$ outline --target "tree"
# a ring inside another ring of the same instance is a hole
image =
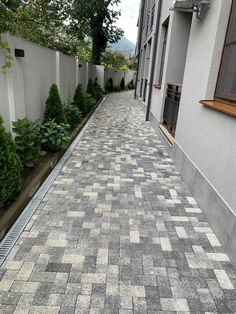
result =
[[[14,31],[15,26],[14,17],[15,19],[15,14],[21,3],[21,0],[13,0],[9,1],[5,0],[0,0],[0,33],[2,33],[8,31]]]
[[[44,122],[46,122],[50,120],[54,120],[57,124],[66,123],[67,123],[62,103],[60,98],[58,89],[56,84],[53,84],[50,89],[48,98],[47,98],[46,102],[46,106],[44,116]]]
[[[82,85],[80,84],[79,83],[75,91],[75,93],[73,99],[74,104],[76,105],[81,112],[83,118],[84,117],[85,117],[87,113],[87,109],[86,105],[85,98],[83,91]]]
[[[95,64],[100,64],[101,54],[106,49],[108,42],[113,43],[117,42],[121,37],[123,35],[123,31],[115,26],[114,24],[120,15],[120,12],[113,9],[113,6],[118,4],[121,0],[92,0],[88,1],[80,0],[73,0],[70,11],[71,15],[71,31],[75,34],[79,29],[86,36],[90,37],[92,41],[92,62]]]
[[[122,67],[127,66],[128,69],[128,61],[120,52],[114,51],[109,49],[104,52],[101,57],[101,64],[105,66],[107,68],[121,69]]]

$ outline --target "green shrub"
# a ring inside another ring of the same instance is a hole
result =
[[[113,92],[113,79],[110,77],[108,80],[107,84],[106,85],[106,91],[111,92]]]
[[[67,123],[62,103],[60,98],[58,89],[56,84],[53,84],[50,89],[49,94],[49,96],[46,101],[46,106],[44,116],[44,122],[51,120],[55,120],[55,122],[59,124],[63,123]]]
[[[130,89],[134,89],[134,86],[133,79],[127,84],[127,88]]]
[[[49,120],[41,125],[41,144],[43,149],[49,152],[57,152],[65,150],[68,146],[70,138],[69,139],[68,133],[69,125],[67,124],[58,124],[53,120]]]
[[[85,101],[85,97],[83,91],[82,85],[80,84],[79,84],[76,89],[75,92],[73,99],[74,104],[77,106],[80,111],[82,115],[82,117],[86,116],[87,112],[87,110]]]
[[[44,153],[41,149],[40,145],[40,141],[39,128],[37,123],[31,121],[26,118],[22,119],[19,119],[15,122],[12,123],[13,127],[13,130],[16,135],[15,140],[16,146],[16,150],[24,166],[31,167],[35,166],[34,165],[40,157],[44,155]]]
[[[87,87],[87,94],[89,94],[95,99],[97,99],[96,91],[94,87],[94,84],[92,79],[89,79]]]
[[[93,109],[96,104],[96,100],[89,94],[86,94],[85,98],[86,104],[88,111],[89,112]]]
[[[97,77],[94,82],[94,87],[96,94],[96,99],[97,101],[100,100],[104,93],[103,89],[101,87],[98,83]]]
[[[16,152],[16,147],[14,142],[10,134],[6,132],[3,126],[3,121],[0,115],[0,144],[1,142],[0,149],[0,206],[2,206],[6,203],[12,201],[16,197],[19,192],[21,188],[21,175],[22,165],[19,157]]]
[[[120,87],[120,89],[123,90],[125,89],[125,81],[123,77],[121,80]]]
[[[77,106],[76,106],[72,100],[68,100],[70,101],[65,105],[64,110],[66,117],[67,121],[71,128],[72,128],[81,120],[82,116],[82,115],[80,111]]]

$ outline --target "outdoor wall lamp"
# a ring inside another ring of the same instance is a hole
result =
[[[15,57],[25,57],[25,54],[23,49],[15,49]]]

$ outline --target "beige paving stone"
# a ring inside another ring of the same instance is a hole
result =
[[[84,217],[85,216],[85,212],[79,211],[69,211],[67,214],[68,217]]]
[[[206,235],[210,243],[213,247],[220,247],[221,245],[218,239],[215,234],[211,233],[207,234]]]
[[[234,289],[234,288],[231,281],[230,280],[226,272],[225,271],[225,270],[218,269],[214,269],[214,272],[219,283],[222,289],[225,289],[230,290]]]
[[[175,227],[176,231],[177,234],[179,238],[186,239],[188,238],[187,234],[184,227]]]
[[[107,265],[108,263],[108,255],[109,253],[107,248],[101,248],[99,249],[98,250],[97,261],[97,265]]]
[[[172,251],[172,248],[169,238],[160,238],[160,243],[162,251]]]
[[[35,293],[39,286],[39,282],[29,282],[15,281],[12,286],[11,289],[12,292],[27,293]]]
[[[140,243],[140,241],[139,232],[137,231],[132,231],[131,229],[130,234],[130,242],[133,243]]]
[[[66,247],[67,241],[65,240],[51,240],[53,239],[49,240],[46,242],[46,246],[53,247]]]
[[[6,292],[10,290],[14,281],[15,280],[6,280],[2,279],[0,282],[0,291],[2,291]]]
[[[166,298],[160,298],[161,307],[163,311],[168,311],[185,312],[189,312],[189,309],[188,304],[186,299],[182,299]]]
[[[85,256],[83,255],[64,255],[62,258],[62,263],[80,264],[83,264],[84,262]]]
[[[85,313],[85,311],[89,309],[90,305],[90,298],[91,300],[90,296],[86,295],[78,295],[76,307],[75,313]]]
[[[58,306],[32,306],[30,310],[30,314],[55,314],[59,313],[60,309],[60,307]]]
[[[17,275],[17,280],[20,281],[28,281],[28,280],[35,265],[35,263],[31,262],[24,262],[24,263],[21,268]]]
[[[102,284],[104,283],[105,285],[106,279],[106,274],[100,274],[86,273],[88,274],[83,274],[82,277],[81,281],[82,283],[91,284]]]
[[[19,270],[21,267],[23,263],[23,261],[6,261],[3,265],[2,267],[9,270]]]
[[[201,209],[199,208],[193,208],[189,207],[191,208],[185,208],[186,213],[202,213]]]
[[[215,261],[226,262],[230,262],[230,260],[227,254],[223,253],[206,253],[206,255],[210,260]]]

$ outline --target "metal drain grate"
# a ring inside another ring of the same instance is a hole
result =
[[[39,189],[21,214],[3,239],[0,244],[0,266],[2,265],[7,257],[31,218],[39,206],[42,200],[58,175],[66,162],[71,155],[73,151],[76,146],[80,141],[83,135],[93,120],[97,112],[104,101],[105,101],[106,97],[100,102],[100,103],[83,128],[79,134],[55,167]]]

